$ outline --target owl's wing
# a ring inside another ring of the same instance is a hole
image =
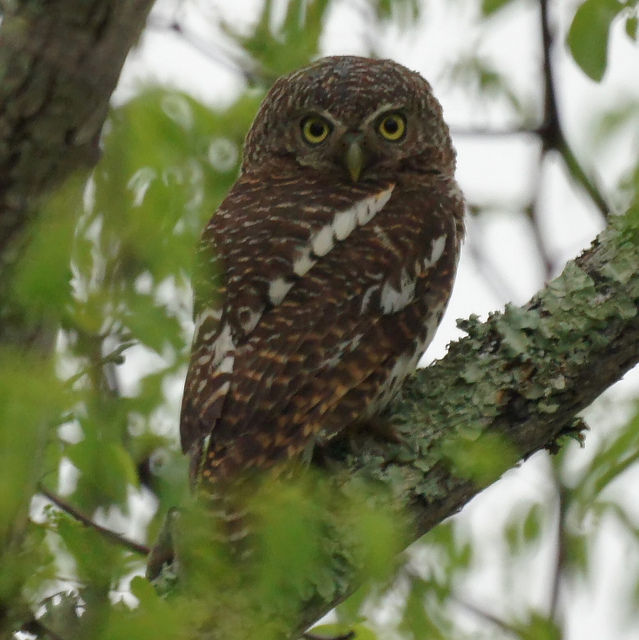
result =
[[[229,448],[239,460],[251,457],[259,465],[275,450],[293,455],[330,414],[336,428],[350,420],[402,372],[425,347],[424,310],[411,307],[413,299],[429,297],[415,288],[425,286],[425,275],[442,254],[446,237],[439,227],[448,216],[432,215],[434,229],[424,229],[424,209],[436,209],[433,203],[423,202],[423,194],[413,203],[400,203],[403,208],[413,206],[414,213],[393,224],[391,196],[395,185],[344,185],[343,192],[334,184],[324,186],[301,180],[262,180],[245,177],[240,180],[206,230],[204,247],[213,247],[224,263],[225,282],[215,288],[223,301],[219,306],[202,306],[196,316],[197,330],[183,404],[181,432],[183,448],[199,447],[210,434],[215,445],[209,445],[222,456]],[[406,229],[425,236],[424,257],[415,250],[416,240]],[[387,221],[382,227],[374,222],[383,213]],[[400,323],[394,314],[405,309]],[[339,404],[342,414],[333,412]]]
[[[379,214],[379,223],[357,229],[341,244],[337,244],[292,288],[281,304],[263,315],[247,344],[236,352],[232,390],[215,432],[209,454],[229,467],[250,463],[259,467],[298,453],[317,437],[328,438],[350,424],[376,415],[391,399],[406,375],[412,371],[432,338],[443,313],[451,288],[458,243],[452,219],[440,214],[427,215],[429,203],[419,199],[392,198]],[[406,207],[415,213],[404,212],[402,224],[392,219]]]
[[[208,225],[201,238],[196,256],[193,278],[195,326],[191,348],[191,356],[182,401],[180,421],[181,448],[185,453],[194,447],[201,449],[202,440],[208,433],[220,414],[224,399],[229,387],[230,374],[233,367],[234,343],[229,329],[224,268],[210,225]]]
[[[331,247],[335,241],[345,238],[355,226],[367,223],[391,196],[392,184],[383,189],[367,187],[345,188],[343,195],[335,193],[335,201],[327,202],[323,196],[332,186],[313,184],[313,177],[306,182],[269,175],[255,178],[242,176],[205,229],[199,247],[194,278],[195,303],[194,307],[195,329],[181,412],[180,431],[183,452],[198,447],[193,453],[197,457],[203,439],[210,435],[222,413],[233,377],[236,350],[244,345],[260,322],[263,314],[281,305],[290,290]],[[345,211],[352,209],[346,217],[334,214],[336,205]],[[354,199],[357,206],[351,207]]]

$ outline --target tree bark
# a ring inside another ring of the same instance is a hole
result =
[[[76,169],[93,167],[99,157],[99,136],[107,113],[109,101],[128,51],[140,35],[154,0],[67,0],[53,4],[39,0],[4,0],[2,23],[0,27],[0,280],[19,254],[21,238],[41,196],[59,185]]]

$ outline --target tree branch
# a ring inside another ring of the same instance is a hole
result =
[[[128,549],[133,552],[147,556],[150,550],[147,546],[136,542],[112,530],[98,524],[75,508],[70,504],[41,485],[39,485],[39,492],[45,497],[59,508],[84,525],[94,530],[107,539]]]
[[[343,465],[343,485],[356,484],[365,478],[386,484],[397,500],[410,506],[415,525],[411,542],[456,511],[509,468],[544,447],[556,447],[557,438],[574,424],[577,415],[639,360],[639,243],[631,231],[624,228],[624,219],[614,217],[609,226],[578,259],[568,263],[563,273],[520,309],[509,305],[503,313],[494,313],[483,325],[475,317],[460,324],[469,336],[450,345],[446,358],[419,372],[404,386],[402,396],[392,404],[387,416],[402,433],[403,444],[380,443],[365,435],[348,449],[336,446],[325,453],[334,465]],[[354,581],[344,581],[344,575],[356,575],[355,569],[347,565],[348,554],[334,553],[335,593],[329,601],[316,594],[306,605],[300,625],[290,634],[291,639],[353,591]],[[488,459],[491,464],[476,468],[476,461]]]

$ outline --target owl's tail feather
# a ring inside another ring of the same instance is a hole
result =
[[[213,491],[207,488],[201,496],[217,525],[217,530],[213,535],[222,543],[226,543],[232,546],[239,544],[250,536],[251,528],[248,522],[249,514],[247,509],[242,505],[239,498],[231,495],[225,491]]]
[[[200,487],[199,500],[211,517],[213,527],[212,538],[233,560],[248,560],[255,553],[255,523],[247,503],[250,496],[250,482],[240,482],[236,480],[231,488],[224,482],[207,483]]]

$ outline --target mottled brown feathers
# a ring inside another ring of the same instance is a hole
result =
[[[265,99],[247,137],[241,175],[204,231],[200,250],[195,310],[196,328],[181,414],[182,447],[191,454],[193,480],[224,484],[253,469],[264,469],[296,456],[306,448],[378,413],[390,400],[432,338],[450,294],[463,233],[463,201],[454,179],[455,156],[439,105],[425,79],[392,61],[350,57],[328,57],[278,80]],[[301,128],[307,117],[320,118],[329,132],[325,141],[310,145]],[[406,131],[398,141],[385,139],[379,123],[390,112],[405,123]]]

